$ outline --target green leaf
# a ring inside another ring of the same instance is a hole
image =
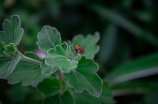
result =
[[[78,35],[73,38],[72,43],[74,45],[78,44],[82,46],[80,47],[83,47],[85,49],[85,53],[82,55],[87,57],[85,58],[94,58],[95,54],[99,51],[99,46],[95,44],[99,41],[100,37],[100,36],[98,32],[97,31],[94,35],[93,37],[93,35],[89,35],[86,37],[85,37],[82,35]]]
[[[84,92],[80,94],[81,93],[74,93],[75,99],[76,104],[114,104],[115,102],[108,86],[106,82],[104,82],[102,88],[102,95],[101,93],[100,97],[96,98],[96,97],[89,95],[85,90]]]
[[[10,43],[10,44],[6,46],[6,50],[12,54],[15,54],[15,49],[14,44]]]
[[[41,70],[40,66],[35,64],[24,61],[20,61],[17,65],[15,69],[12,74],[11,73],[8,77],[4,78],[7,79],[9,84],[14,84],[22,82],[23,87],[24,86],[31,85],[36,86],[37,84],[37,82],[41,82],[39,81],[44,80],[42,79],[49,76],[46,76],[42,74],[41,75]],[[31,58],[34,58],[35,56],[35,54],[31,53],[26,53],[27,56]],[[34,84],[35,82],[36,84]],[[36,57],[37,59],[37,56]]]
[[[61,46],[64,50],[65,52],[66,50],[66,54],[69,50],[68,49],[68,44],[65,42],[61,44]],[[71,50],[71,49],[70,48],[70,50]]]
[[[77,54],[74,58],[75,60],[79,61],[81,59],[82,55],[78,53]]]
[[[42,71],[41,69],[42,73],[42,74],[47,75],[51,74],[57,71],[58,68],[53,68],[50,66],[46,65],[45,60],[44,58],[41,64]]]
[[[38,87],[36,86],[46,78],[50,78],[51,77],[52,78],[56,76],[54,74],[50,75],[42,75],[41,73],[41,75],[36,81],[31,84],[32,87]]]
[[[14,44],[10,43],[11,44],[4,46],[6,45],[2,42],[0,42],[0,57],[10,57],[15,55],[16,51]]]
[[[24,61],[20,61],[18,65],[16,67],[13,73],[11,74],[7,77],[5,78],[7,79],[9,84],[14,84],[22,82],[22,85],[25,86],[29,85],[33,83],[37,80],[42,76],[40,67],[37,65]]]
[[[15,56],[8,58],[4,59],[0,59],[0,78],[4,78],[8,76],[8,75],[12,73],[18,63],[20,59],[20,53],[18,52],[16,52]]]
[[[86,90],[92,95],[96,97],[99,97],[100,96],[102,91],[101,87],[102,85],[102,81],[98,75],[96,73],[98,70],[98,66],[94,61],[90,59],[86,59],[85,57],[82,57],[80,61],[79,59],[78,67],[77,68],[70,71],[70,73],[68,73],[64,74],[66,79],[67,79],[68,83],[76,90],[74,91],[80,92],[80,93],[84,91],[84,89]]]
[[[56,78],[50,79],[52,78],[47,78],[45,79],[41,82],[38,84],[37,89],[41,92],[46,96],[54,95],[58,93],[60,89],[60,87],[59,80],[55,79]]]
[[[72,100],[74,100],[71,94],[67,91],[63,94],[61,96],[60,94],[56,94],[56,95],[44,98],[43,103],[44,104],[74,104],[74,101]]]
[[[14,44],[10,43],[9,45],[4,46],[5,50],[3,52],[4,56],[7,57],[11,57],[15,55],[16,51]]]
[[[0,41],[5,43],[6,45],[10,45],[8,44],[12,43],[16,46],[18,45],[23,35],[24,31],[21,27],[21,21],[19,16],[17,15],[13,15],[10,20],[10,21],[7,19],[6,18],[2,24],[3,30],[5,31],[0,31]]]
[[[111,72],[108,74],[107,78],[111,84],[116,84],[127,81],[134,79],[135,79],[148,76],[156,74],[158,74],[158,53],[154,53],[152,54],[138,58],[131,61],[132,62],[122,64],[113,68]]]
[[[49,49],[54,48],[57,46],[55,45],[60,45],[61,43],[61,38],[60,34],[56,28],[48,26],[44,26],[41,31],[41,32],[38,33],[37,38],[38,39],[37,44],[40,50],[45,51],[43,52],[47,52]]]
[[[51,74],[54,75],[53,77],[44,79],[43,81],[38,84],[37,89],[41,92],[42,92],[44,96],[50,96],[54,95],[58,93],[62,94],[65,93],[66,89],[67,91],[67,87],[65,82],[63,79],[61,82],[57,79],[55,78],[55,74]]]
[[[31,94],[31,90],[30,89],[32,88],[28,87],[24,87],[19,84],[17,84],[15,85],[10,87],[6,92],[6,93],[9,98],[11,103],[12,101],[12,103],[15,102],[13,103],[17,102],[21,102],[25,100],[26,100],[26,97],[27,99],[30,92]]]
[[[5,47],[4,49],[5,45],[3,42],[0,42],[0,57],[4,56],[4,55],[3,51],[5,51]]]
[[[15,55],[16,52],[14,44],[10,43],[9,45],[6,45],[5,49],[6,47],[6,51],[5,51],[8,55],[12,56]]]
[[[74,60],[71,59],[73,58],[69,56],[69,52],[66,51],[70,49],[68,49],[68,44],[66,43],[64,43],[66,47],[67,48],[62,49],[64,48],[60,45],[57,45],[55,49],[50,49],[48,52],[48,56],[46,57],[46,61],[45,61],[47,65],[52,66],[52,68],[59,68],[62,72],[67,73],[71,71],[69,70],[76,68],[77,66],[77,64],[78,62]]]

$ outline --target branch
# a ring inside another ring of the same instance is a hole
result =
[[[59,80],[60,87],[62,90],[62,85],[61,81],[64,79],[64,75],[63,74],[60,70],[59,68],[55,73],[56,75]]]
[[[40,65],[42,63],[40,61],[33,59],[23,55],[22,53],[21,55],[21,60],[26,61],[30,63],[37,64],[35,65]]]

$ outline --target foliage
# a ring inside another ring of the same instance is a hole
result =
[[[80,92],[80,93],[84,91],[85,88],[90,94],[92,94],[94,96],[98,97],[100,96],[102,91],[101,88],[102,82],[98,75],[97,76],[96,72],[98,69],[98,65],[91,60],[89,59],[84,58],[86,57],[82,57],[79,61],[77,68],[73,69],[70,73],[66,73],[65,76],[68,82],[75,90],[75,91]]]
[[[42,92],[45,98],[43,100],[43,104],[47,104],[51,103],[62,104],[68,103],[69,104],[73,104],[75,101],[72,95],[75,94],[70,93],[71,88],[80,93],[86,90],[92,95],[96,97],[100,96],[102,92],[102,88],[101,87],[103,83],[101,79],[97,74],[98,69],[98,65],[92,59],[98,50],[96,43],[98,40],[99,34],[93,35],[89,35],[85,39],[82,35],[82,40],[81,44],[91,51],[95,51],[89,55],[87,53],[83,56],[79,54],[77,54],[75,48],[71,45],[65,42],[61,44],[61,38],[60,34],[56,29],[49,26],[44,26],[39,34],[38,32],[37,39],[38,39],[37,44],[40,49],[48,54],[45,58],[41,59],[32,52],[28,52],[24,55],[20,52],[16,46],[19,44],[23,32],[21,28],[20,19],[18,15],[13,15],[10,20],[10,21],[6,19],[3,24],[4,30],[0,32],[1,40],[0,44],[1,48],[0,52],[2,56],[0,60],[0,78],[8,80],[8,83],[11,84],[22,83],[23,86],[27,86],[30,85],[37,88],[41,92]],[[73,42],[72,40],[72,45],[77,44],[76,41],[81,38],[76,36]],[[108,86],[104,86],[104,90],[109,90]],[[85,45],[89,43],[89,39],[92,42],[87,46]],[[114,103],[113,99],[111,101],[107,103]],[[112,99],[111,95],[106,96]],[[57,79],[55,76],[56,73]]]
[[[62,40],[60,44],[67,42],[71,49],[73,48],[74,42],[78,41],[81,46],[85,48],[85,53],[81,55],[77,55],[73,58],[78,61],[84,56],[88,59],[93,57],[94,62],[99,65],[99,69],[96,73],[108,84],[117,104],[157,104],[157,87],[158,70],[157,65],[158,33],[157,29],[158,17],[158,0],[85,0],[0,0],[0,23],[3,23],[4,19],[9,18],[13,15],[18,14],[21,19],[21,27],[17,27],[18,31],[22,28],[24,28],[23,35],[19,44],[12,46],[23,53],[27,51],[32,51],[38,55],[42,56],[42,58],[26,55],[23,55],[35,60],[31,62],[34,69],[41,68],[37,71],[44,76],[35,81],[29,86],[20,86],[23,82],[27,81],[31,74],[23,81],[18,80],[16,82],[21,84],[11,85],[6,82],[12,83],[12,78],[3,80],[4,78],[0,80],[0,104],[41,104],[45,96],[40,91],[36,91],[36,86],[46,78],[53,79],[57,70],[51,66],[48,66],[45,61],[47,54],[39,51],[38,41],[41,44],[43,36],[41,40],[37,38],[37,33],[42,35],[45,31],[42,32],[42,27],[48,29],[51,34],[53,27],[58,28],[55,30],[60,31],[60,38],[62,35]],[[75,98],[78,94],[70,85],[70,84],[65,77],[64,80],[68,86],[63,88],[63,93],[68,89],[76,103],[92,103],[104,103],[100,98],[104,92],[103,85],[102,86],[102,93],[99,97],[95,97],[90,94],[84,89],[83,93],[79,93],[79,97]],[[0,45],[0,59],[7,59],[3,56],[13,57],[17,50],[13,52],[7,52],[6,46],[12,45],[2,42]],[[101,36],[95,38],[96,45],[91,47],[91,39],[95,36],[88,33],[95,33],[95,30],[99,32]],[[106,103],[110,99],[106,94],[103,98]],[[14,75],[18,76],[22,74],[15,74],[16,67],[10,75]],[[0,30],[7,34],[2,25],[0,25]],[[48,40],[48,45],[43,44],[45,49],[50,45]],[[19,62],[24,64],[27,61],[21,60]],[[75,37],[81,37],[78,40],[74,41]],[[88,41],[88,44],[83,43],[84,39]],[[95,55],[91,55],[87,53],[95,53]],[[88,38],[90,34],[93,37]],[[47,97],[54,98],[51,95]],[[42,62],[39,66],[38,62]],[[39,77],[36,75],[35,79]],[[81,32],[84,35],[80,35]],[[14,50],[15,48],[9,48]]]
[[[52,66],[52,70],[54,68],[58,69],[56,68],[60,68],[61,71],[65,73],[71,72],[69,71],[77,67],[77,63],[79,63],[75,60],[73,60],[73,57],[75,56],[69,56],[70,52],[70,49],[68,49],[68,45],[67,43],[63,43],[66,45],[66,48],[63,48],[62,45],[57,45],[55,49],[51,49],[47,52],[48,54],[48,56],[47,56],[45,61],[47,65]]]
[[[38,33],[37,37],[38,39],[37,44],[39,47],[39,49],[45,52],[46,52],[51,48],[55,48],[56,45],[60,45],[61,43],[61,39],[60,34],[56,29],[49,26],[45,26],[40,30],[42,31]]]
[[[5,43],[6,45],[10,45],[8,44],[12,43],[16,46],[18,45],[23,35],[24,30],[21,28],[21,21],[19,16],[12,16],[10,20],[10,22],[8,19],[4,20],[3,24],[2,22],[3,30],[5,30],[0,32],[1,38],[0,36],[0,41]]]

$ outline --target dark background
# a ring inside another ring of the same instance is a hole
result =
[[[103,79],[107,79],[106,78],[113,68],[120,64],[124,64],[129,63],[137,58],[142,57],[142,58],[155,52],[157,52],[158,46],[158,1],[156,0],[0,0],[0,23],[2,23],[4,19],[9,19],[13,15],[19,15],[21,19],[22,24],[22,28],[24,28],[24,35],[19,46],[18,47],[21,52],[30,51],[37,51],[38,48],[36,44],[37,38],[36,39],[37,34],[41,29],[45,25],[49,25],[58,29],[64,42],[66,40],[71,40],[74,36],[78,34],[82,34],[86,36],[88,34],[92,34],[99,30],[101,39],[98,44],[100,45],[100,52],[96,55],[95,60],[99,65],[101,69],[97,72]],[[111,88],[115,99],[117,102],[117,104],[158,104],[158,88],[157,81],[158,77],[155,73],[154,75],[147,76],[136,79],[119,84]],[[29,87],[23,87],[19,84],[15,85],[8,85],[6,80],[0,80],[0,101],[4,104],[39,104],[41,101],[42,95],[36,91],[36,89]],[[0,30],[2,30],[2,26],[0,24]],[[143,66],[143,62],[141,65]]]

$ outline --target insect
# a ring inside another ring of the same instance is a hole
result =
[[[75,49],[77,50],[81,50],[81,46],[77,44],[76,46],[75,44]]]
[[[77,53],[82,54],[83,54],[85,50],[83,49],[85,48],[81,48],[81,45],[78,45],[78,44],[74,46],[76,50]]]

